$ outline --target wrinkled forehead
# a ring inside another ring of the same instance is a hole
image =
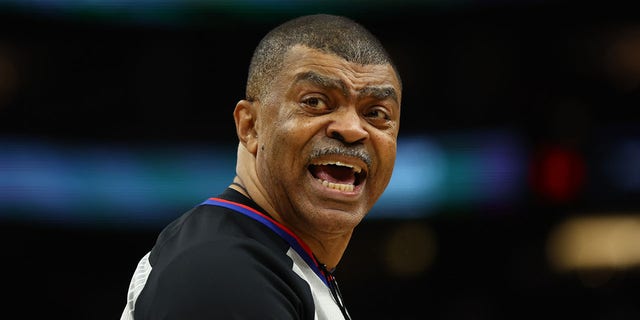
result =
[[[297,45],[288,49],[284,55],[282,65],[278,73],[278,77],[284,77],[289,82],[297,81],[301,79],[314,81],[320,83],[333,83],[346,81],[355,85],[357,89],[361,89],[366,86],[389,87],[391,88],[392,93],[399,102],[401,95],[401,85],[396,71],[390,63],[380,64],[362,64],[349,61],[335,54],[301,45]]]

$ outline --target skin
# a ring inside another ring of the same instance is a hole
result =
[[[239,143],[236,182],[245,186],[249,194],[233,185],[229,186],[250,197],[276,220],[291,230],[309,246],[319,260],[330,268],[335,268],[344,253],[354,229],[366,215],[383,192],[391,177],[395,160],[400,114],[401,89],[399,81],[391,65],[363,65],[349,62],[337,56],[299,45],[291,48],[285,56],[284,69],[271,81],[268,95],[257,101],[242,100],[237,103],[234,114]],[[366,172],[366,179],[351,191],[345,191],[325,186],[309,172],[310,164],[330,161],[359,167]],[[312,151],[325,149],[329,147],[356,150],[369,158],[368,163],[361,157],[342,154],[311,158]]]

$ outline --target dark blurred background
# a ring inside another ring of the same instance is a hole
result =
[[[403,75],[404,93],[397,166],[388,190],[369,217],[358,228],[336,274],[354,319],[640,319],[640,10],[625,2],[493,1],[168,1],[58,1],[0,1],[0,227],[5,310],[14,310],[21,318],[118,319],[125,304],[129,280],[139,259],[151,248],[159,231],[169,221],[227,185],[233,176],[236,141],[231,110],[243,96],[247,67],[253,48],[269,29],[295,15],[320,12],[344,14],[364,24],[386,44]]]

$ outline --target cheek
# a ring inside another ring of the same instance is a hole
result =
[[[295,134],[293,134],[281,125],[276,123],[269,135],[260,141],[258,155],[259,164],[270,166],[269,170],[274,170],[278,168],[288,168],[287,173],[291,170],[292,163],[297,147]]]
[[[394,167],[396,156],[396,147],[397,147],[395,139],[384,139],[378,143],[379,148],[378,150],[378,154],[380,161],[379,173],[381,177],[385,177],[388,181],[390,178]]]

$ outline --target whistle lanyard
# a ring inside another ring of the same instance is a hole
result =
[[[345,320],[352,320],[349,314],[343,301],[342,295],[338,285],[338,283],[333,273],[327,270],[326,265],[320,263],[320,267],[326,278],[333,298],[336,303],[344,316]]]
[[[340,309],[346,320],[352,320],[345,307],[339,287],[334,275],[328,270],[324,264],[319,263],[308,246],[297,236],[287,228],[268,216],[248,206],[228,200],[217,198],[209,198],[202,203],[202,205],[211,205],[223,207],[233,210],[240,213],[261,223],[276,233],[287,242],[310,267],[327,286],[329,288],[333,298]]]

